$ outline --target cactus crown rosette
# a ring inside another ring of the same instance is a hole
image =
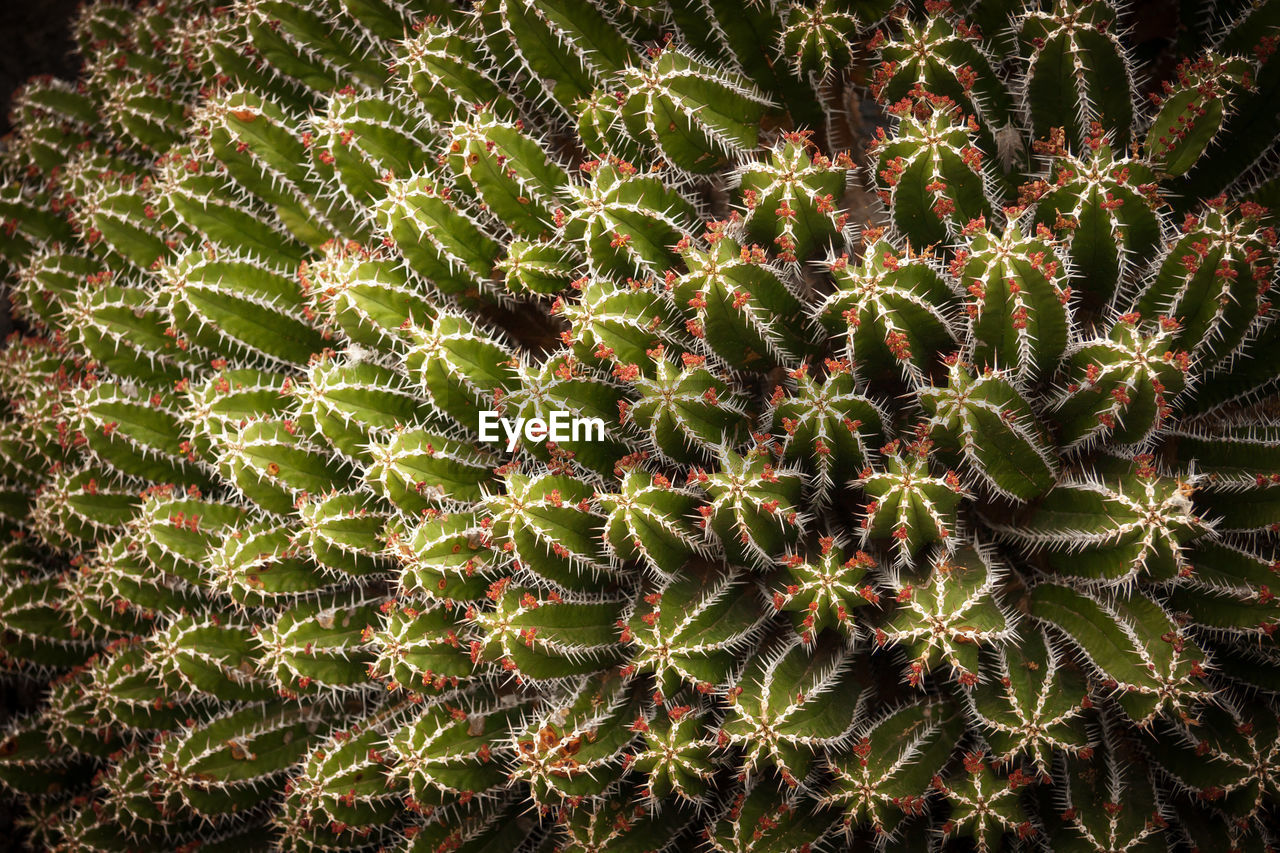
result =
[[[36,78],[21,89],[0,158],[0,270],[16,330],[0,353],[0,664],[38,700],[0,728],[0,786],[32,848],[61,850],[512,851],[1270,851],[1280,816],[1280,601],[1280,427],[1274,164],[1280,128],[1280,1],[1188,3],[1174,63],[1136,49],[1130,9],[1103,1],[885,3],[881,0],[166,0],[94,0],[74,27],[84,71],[75,82]]]

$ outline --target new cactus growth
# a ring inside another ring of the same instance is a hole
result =
[[[78,81],[32,80],[15,97],[15,133],[0,143],[0,269],[15,331],[0,355],[0,669],[40,698],[0,727],[0,786],[33,849],[749,853],[837,850],[1041,851],[1274,850],[1280,805],[1280,551],[1280,372],[1274,165],[1280,124],[1280,2],[1221,2],[1180,31],[1175,61],[1140,62],[1128,6],[1097,0],[888,4],[879,0],[167,0],[92,0],[77,19]]]

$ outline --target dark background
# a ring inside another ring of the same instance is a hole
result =
[[[32,75],[49,74],[71,80],[76,74],[79,62],[71,56],[73,44],[70,34],[72,16],[81,4],[80,0],[0,0],[0,136],[12,130],[9,120],[10,97],[14,89]]]

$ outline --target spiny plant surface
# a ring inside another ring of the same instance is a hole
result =
[[[1136,55],[1129,11],[1101,2],[890,5],[876,0],[480,0],[464,6],[437,0],[173,0],[154,4],[90,3],[75,26],[84,72],[78,81],[35,80],[22,89],[0,163],[0,259],[17,329],[0,356],[0,621],[4,670],[40,698],[0,734],[0,780],[33,848],[70,850],[721,851],[901,850],[1270,851],[1280,786],[1280,603],[1275,600],[1280,469],[1273,165],[1280,120],[1280,1],[1183,3],[1177,63]],[[597,417],[604,434],[559,441],[484,439],[485,411],[508,418]]]

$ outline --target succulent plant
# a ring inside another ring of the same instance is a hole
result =
[[[71,850],[501,851],[1273,850],[1280,821],[1280,550],[1280,371],[1274,165],[1280,133],[1280,2],[1219,0],[1182,30],[1173,62],[1136,49],[1130,11],[1102,0],[893,4],[879,0],[214,0],[93,0],[74,26],[83,72],[75,82],[36,78],[20,89],[0,156],[0,268],[15,330],[0,353],[0,665],[39,700],[0,727],[0,786],[32,848]]]

